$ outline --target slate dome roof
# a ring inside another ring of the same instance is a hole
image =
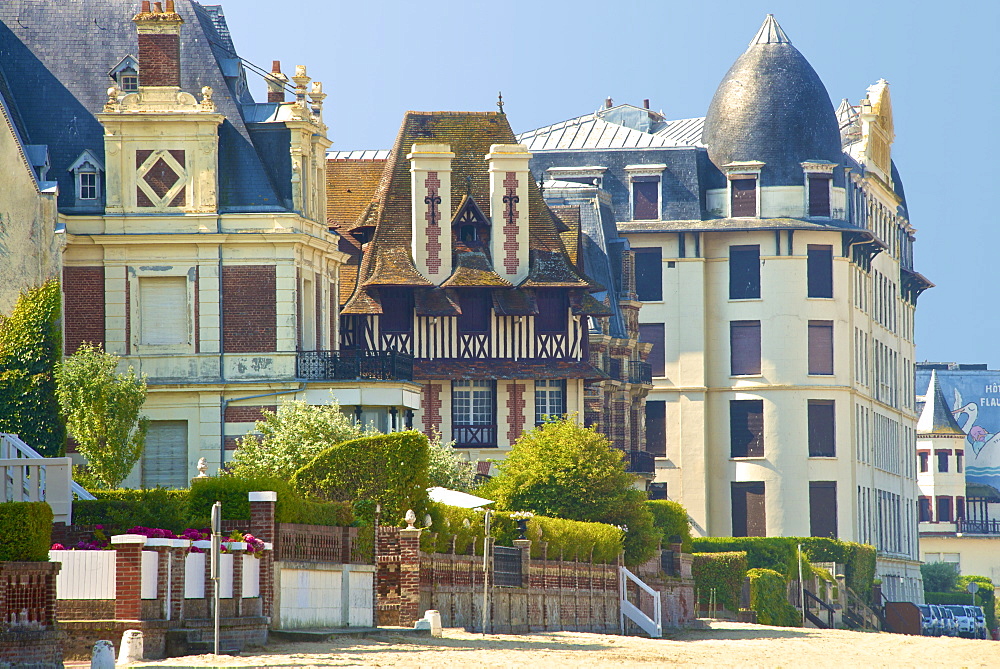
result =
[[[838,121],[828,93],[816,72],[791,42],[772,15],[768,15],[749,47],[735,62],[717,88],[706,116],[702,142],[707,145],[709,157],[719,168],[733,161],[761,161],[765,163],[761,173],[761,186],[803,185],[802,162],[820,160],[841,164],[842,156]],[[835,179],[842,180],[842,172],[838,169]]]

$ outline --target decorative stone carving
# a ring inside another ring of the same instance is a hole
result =
[[[415,529],[415,523],[417,519],[415,513],[411,508],[406,513],[404,518],[408,525],[406,529]]]
[[[119,107],[118,98],[118,89],[114,86],[112,86],[107,89],[107,100],[104,107],[104,112],[113,112],[118,111]]]
[[[214,92],[212,88],[206,85],[201,88],[202,95],[201,108],[205,111],[215,111],[215,105],[213,99]]]
[[[200,457],[197,464],[197,469],[199,473],[197,478],[203,478],[207,477],[208,462],[205,457]]]

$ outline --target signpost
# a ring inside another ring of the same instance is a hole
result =
[[[979,588],[978,583],[974,582],[975,581],[970,581],[967,586],[967,590],[972,596],[972,605],[975,606],[975,595]]]
[[[221,502],[217,501],[213,506],[211,512],[211,526],[212,534],[211,538],[210,575],[213,585],[214,631],[214,654],[218,656],[220,652],[220,571],[221,541]]]

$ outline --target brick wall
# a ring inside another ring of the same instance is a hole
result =
[[[440,396],[442,387],[441,384],[428,383],[423,386],[422,398],[424,433],[430,437],[435,429],[440,430],[441,422],[441,410],[442,402]]]
[[[264,416],[263,411],[277,412],[277,405],[245,406],[227,405],[225,411],[225,421],[228,423],[253,422],[263,420]]]
[[[63,272],[65,355],[72,355],[84,341],[103,345],[105,341],[105,275],[103,267],[64,267]]]
[[[223,267],[222,276],[223,308],[223,328],[224,350],[228,353],[246,353],[275,352],[277,347],[276,310],[276,271],[273,265]]]
[[[138,40],[140,80],[143,86],[180,86],[180,63],[179,34],[138,34]]]
[[[526,387],[524,384],[512,383],[508,385],[508,392],[507,407],[509,411],[509,430],[507,435],[509,443],[513,444],[521,435],[524,429],[525,417],[525,400],[524,395]]]

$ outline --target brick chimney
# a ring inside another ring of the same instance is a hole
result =
[[[439,284],[452,274],[452,241],[450,224],[452,215],[451,184],[452,161],[455,157],[449,144],[423,143],[414,143],[406,158],[410,161],[412,209],[412,253],[417,268],[427,279]]]
[[[270,74],[266,77],[266,81],[268,88],[268,94],[267,101],[270,103],[281,103],[285,101],[285,85],[287,85],[288,77],[281,72],[281,62],[275,59],[272,63],[272,69]]]
[[[151,3],[147,0],[143,0],[140,12],[133,17],[138,33],[140,87],[180,87],[180,30],[184,21],[175,9],[174,0],[166,0],[166,9],[160,1]]]
[[[491,252],[494,270],[502,277],[516,285],[527,277],[529,266],[529,181],[532,177],[528,167],[531,155],[523,144],[497,144],[490,147],[490,151],[485,157],[489,167],[490,186],[491,238]]]

